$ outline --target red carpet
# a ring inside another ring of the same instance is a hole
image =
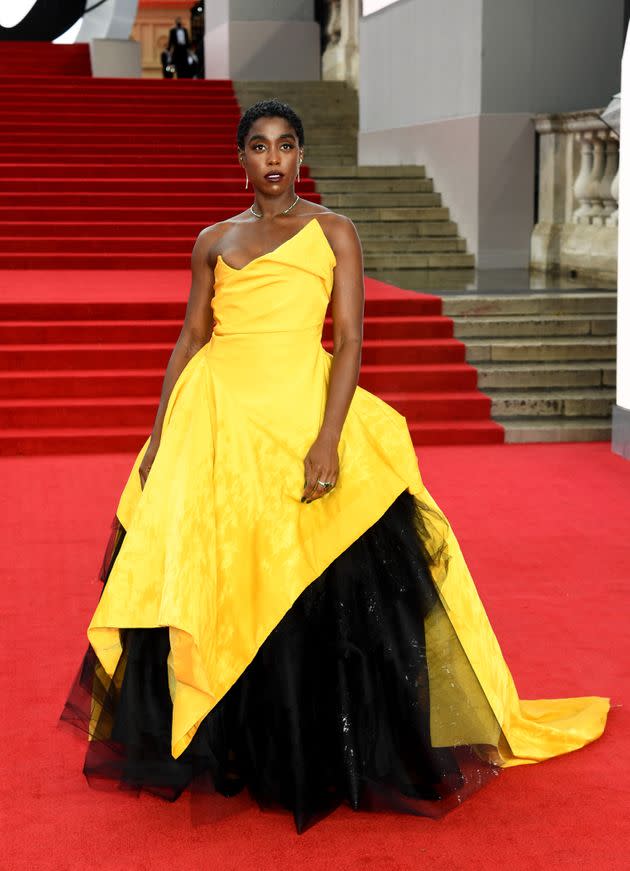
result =
[[[230,80],[174,80],[76,77],[67,75],[26,78],[0,75],[0,106],[5,134],[0,146],[0,268],[143,269],[189,269],[191,247],[201,228],[250,207],[252,194],[244,189],[244,174],[236,159],[236,129],[241,112]],[[305,161],[295,192],[314,202],[321,201]]]
[[[4,524],[1,541],[3,656],[0,672],[3,686],[1,719],[4,739],[2,868],[11,871],[72,871],[80,869],[151,871],[204,868],[225,871],[420,871],[471,871],[626,870],[630,842],[627,708],[614,707],[604,737],[579,752],[538,765],[508,770],[441,822],[391,815],[371,816],[342,809],[300,837],[286,815],[260,812],[249,798],[216,799],[206,811],[186,796],[171,806],[151,797],[90,791],[81,775],[83,744],[75,735],[56,728],[56,720],[86,644],[85,630],[101,588],[95,579],[115,504],[132,460],[130,454],[0,459]],[[628,689],[630,577],[630,465],[611,453],[608,443],[425,448],[419,453],[423,477],[457,533],[522,697],[603,694],[623,705]]]
[[[190,280],[190,271],[158,270],[149,271],[9,270],[0,273],[0,412],[6,424],[0,435],[0,455],[117,451],[137,450],[149,434],[157,408],[165,367],[182,322]],[[477,389],[477,370],[465,360],[465,344],[453,336],[453,321],[441,314],[441,298],[402,290],[367,278],[361,386],[379,395],[406,417],[415,445],[503,442],[504,428],[489,419],[491,400]],[[324,346],[332,350],[332,324],[329,317],[325,323]]]
[[[41,77],[72,76],[88,76],[92,75],[89,47],[89,43],[64,44],[40,41],[8,40],[2,42],[2,60],[4,69],[8,71],[20,71],[20,81],[32,76]]]

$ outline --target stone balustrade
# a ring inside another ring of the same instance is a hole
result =
[[[570,113],[538,115],[535,120],[538,154],[538,179],[537,222],[532,233],[531,248],[531,266],[533,270],[565,274],[607,283],[616,281],[617,265],[617,251],[619,142],[616,134],[601,121],[598,109]]]

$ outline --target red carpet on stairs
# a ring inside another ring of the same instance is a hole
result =
[[[183,319],[190,273],[164,270],[148,274],[142,272],[16,271],[0,272],[0,416],[5,424],[0,432],[0,455],[91,452],[138,450],[150,432],[160,395],[164,371]],[[491,400],[477,389],[477,370],[465,361],[465,345],[453,337],[453,321],[441,314],[441,298],[397,289],[367,278],[364,339],[360,385],[380,396],[406,417],[415,445],[503,442],[503,428],[489,419]],[[332,350],[332,321],[327,317],[323,339],[324,348]]]
[[[40,41],[12,40],[2,40],[2,68],[8,72],[19,71],[21,81],[32,76],[37,78],[54,76],[87,77],[92,76],[89,43],[64,44]],[[40,8],[50,4],[40,3]],[[45,15],[43,8],[39,15]]]
[[[56,77],[32,78],[0,75],[0,107],[5,135],[0,146],[0,268],[144,269],[149,268],[188,269],[192,245],[200,229],[249,207],[252,193],[244,189],[242,170],[237,163],[235,137],[240,111],[230,80],[178,80]],[[320,201],[305,161],[296,193],[314,202]]]
[[[6,134],[0,143],[0,412],[0,455],[138,450],[150,432],[169,355],[181,324],[190,281],[190,254],[200,229],[248,207],[252,201],[236,159],[235,134],[240,112],[231,81],[122,79],[50,74],[43,77],[0,76],[0,102]],[[490,399],[477,390],[477,370],[466,362],[465,344],[453,337],[453,322],[441,314],[441,298],[401,290],[367,279],[365,335],[360,385],[379,395],[406,416],[414,444],[502,443],[504,428],[490,420]],[[305,163],[297,190],[306,200],[321,201]],[[324,347],[333,348],[330,318],[324,332]]]
[[[611,696],[613,705],[606,732],[597,742],[575,753],[537,765],[509,769],[442,821],[393,815],[356,814],[345,807],[302,836],[295,835],[292,819],[277,813],[263,813],[248,796],[201,805],[186,794],[172,805],[153,797],[90,790],[81,773],[85,744],[55,724],[87,643],[85,631],[101,588],[96,578],[117,497],[129,471],[132,455],[1,458],[0,467],[3,525],[0,532],[1,697],[0,718],[4,749],[2,787],[2,871],[194,871],[572,871],[627,871],[630,839],[628,731],[630,573],[630,465],[611,452],[609,444],[589,444],[426,447],[419,454],[422,478],[453,524],[522,698],[593,694]]]

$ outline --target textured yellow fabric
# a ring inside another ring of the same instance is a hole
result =
[[[172,751],[176,758],[184,751],[201,721],[240,676],[269,634],[304,590],[347,547],[381,516],[404,489],[435,509],[431,546],[436,552],[445,543],[434,577],[450,618],[508,742],[502,751],[505,764],[534,761],[572,750],[597,737],[604,728],[609,700],[595,697],[521,703],[452,530],[422,482],[406,419],[378,397],[357,386],[341,435],[339,446],[340,472],[337,486],[318,501],[301,503],[304,480],[303,461],[322,424],[332,357],[321,345],[323,322],[332,289],[335,257],[318,220],[314,217],[293,238],[238,270],[218,258],[212,304],[215,326],[211,340],[190,360],[174,386],[167,406],[160,447],[143,491],[137,471],[149,441],[140,449],[118,503],[117,514],[127,533],[88,629],[88,639],[110,677],[121,655],[119,628],[170,626],[169,684],[173,700]],[[438,662],[439,628],[427,625],[428,656]],[[447,694],[443,669],[434,668],[432,692]],[[448,726],[435,722],[434,744],[449,743]]]

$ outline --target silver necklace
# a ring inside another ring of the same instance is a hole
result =
[[[288,212],[296,205],[300,198],[298,195],[293,203],[286,209],[277,214],[281,215],[285,214]],[[255,217],[261,218],[263,217],[262,213],[260,214],[255,211],[252,204],[252,206],[250,206],[250,210]]]

